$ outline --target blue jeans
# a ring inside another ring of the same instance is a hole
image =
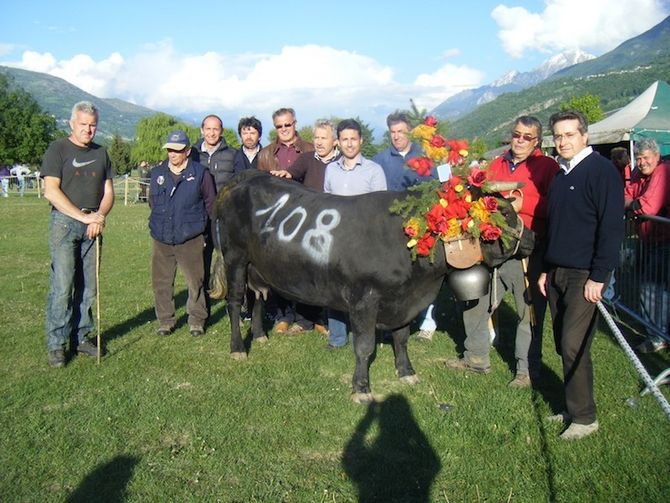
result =
[[[336,347],[342,347],[348,343],[347,314],[343,312],[330,309],[328,312],[328,316],[329,344]]]
[[[83,341],[86,335],[94,330],[92,307],[96,297],[96,259],[95,240],[88,239],[86,235],[87,225],[52,209],[49,225],[49,246],[51,257],[50,279],[46,313],[46,341],[48,350],[62,349],[72,334],[76,335],[76,344]]]

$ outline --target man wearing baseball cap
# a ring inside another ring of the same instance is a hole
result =
[[[168,336],[175,329],[174,283],[177,267],[181,269],[188,287],[188,298],[186,307],[190,334],[195,337],[203,335],[207,314],[205,293],[203,256],[204,234],[214,210],[215,198],[215,186],[211,175],[205,167],[190,159],[190,143],[185,131],[177,130],[169,134],[163,148],[167,150],[168,159],[151,170],[149,203],[151,210],[149,221],[150,232],[153,239],[152,256],[152,287],[155,299],[155,312],[159,325],[156,333],[161,336]]]

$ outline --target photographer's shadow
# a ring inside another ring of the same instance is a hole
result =
[[[351,438],[344,449],[342,464],[348,476],[357,485],[360,503],[375,502],[430,502],[430,487],[441,467],[440,460],[414,419],[408,402],[402,395],[393,394],[381,402],[375,402],[369,405],[365,415],[358,424]]]

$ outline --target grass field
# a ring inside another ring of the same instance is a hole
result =
[[[328,353],[324,339],[312,332],[295,337],[273,336],[265,346],[252,345],[248,361],[238,362],[229,357],[229,329],[223,301],[213,304],[212,319],[204,338],[192,339],[185,324],[183,280],[178,276],[179,328],[169,338],[156,337],[149,272],[150,246],[146,205],[116,206],[108,221],[101,274],[102,330],[108,354],[98,367],[94,358],[75,357],[62,370],[47,367],[43,325],[49,265],[47,242],[48,205],[43,198],[0,199],[0,303],[3,321],[0,338],[0,502],[85,501],[361,502],[506,502],[581,502],[586,501],[665,502],[670,499],[670,424],[651,396],[642,397],[635,408],[625,402],[640,391],[640,382],[631,364],[608,332],[600,330],[593,345],[596,395],[601,427],[598,433],[574,444],[559,440],[560,427],[543,419],[561,407],[560,361],[553,351],[548,324],[545,330],[543,382],[536,390],[508,389],[513,352],[508,342],[492,352],[493,373],[480,377],[444,371],[441,361],[456,355],[463,334],[458,312],[445,294],[437,315],[441,330],[431,344],[411,339],[408,351],[422,383],[412,388],[401,384],[394,375],[392,348],[379,344],[371,370],[372,389],[380,401],[370,408],[353,404],[348,396],[354,363],[351,349]],[[667,354],[652,354],[644,360],[652,375],[669,365]],[[502,340],[510,337],[510,309],[504,306],[500,315]]]

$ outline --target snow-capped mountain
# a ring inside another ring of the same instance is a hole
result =
[[[531,71],[522,73],[514,70],[502,76],[490,84],[473,89],[463,91],[449,98],[429,112],[439,118],[454,120],[470,112],[480,105],[493,101],[496,97],[503,93],[519,91],[537,84],[541,82],[558,71],[571,66],[594,58],[594,56],[578,50],[558,54],[548,59],[539,67]]]

